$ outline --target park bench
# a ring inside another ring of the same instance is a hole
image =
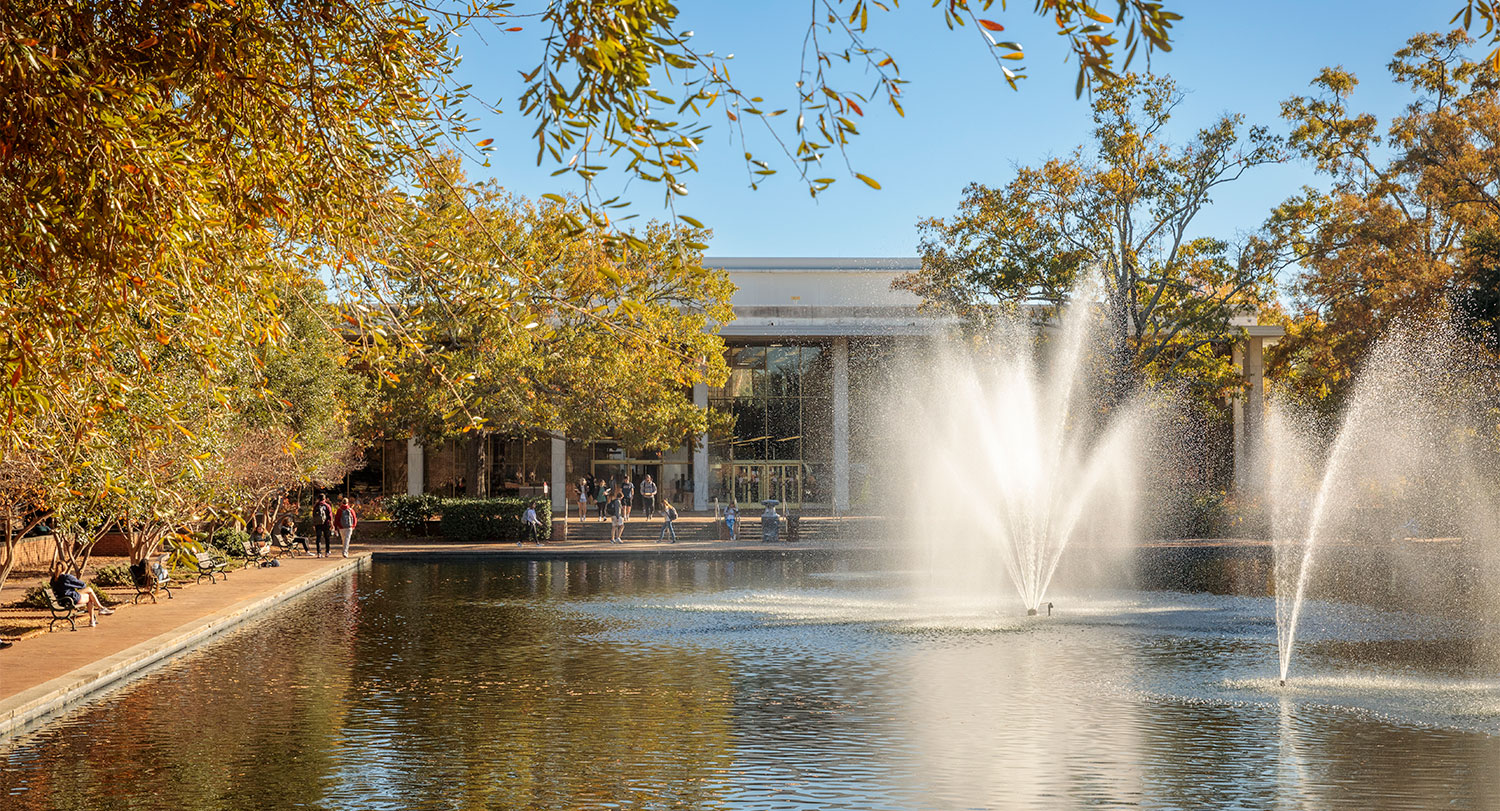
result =
[[[242,541],[242,547],[246,561],[246,566],[263,564],[270,559],[268,552],[269,543],[263,544],[258,544],[250,540]]]
[[[206,576],[211,582],[215,582],[215,575],[227,581],[227,561],[207,551],[201,551],[195,554],[193,561],[197,571],[197,580],[201,581]]]
[[[277,557],[295,557],[295,547],[300,543],[304,552],[308,552],[306,541],[300,539],[294,534],[287,534],[277,533],[272,536],[272,541]]]
[[[132,602],[137,602],[143,597],[149,596],[153,603],[157,602],[156,595],[158,591],[165,592],[169,599],[173,598],[170,588],[169,580],[165,578],[159,578],[156,572],[151,566],[149,561],[142,561],[131,565],[129,569],[136,592]]]
[[[52,618],[49,624],[49,633],[57,622],[64,620],[69,622],[71,630],[77,631],[76,623],[74,619],[82,613],[81,609],[69,598],[59,598],[50,586],[42,588],[47,597]]]

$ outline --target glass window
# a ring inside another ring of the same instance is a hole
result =
[[[766,363],[767,367],[766,378],[767,387],[766,394],[771,397],[797,397],[800,392],[799,346],[773,346],[766,349]]]
[[[799,375],[801,383],[801,395],[805,397],[831,397],[832,389],[832,377],[831,352],[822,346],[805,346],[801,348],[799,359]]]
[[[730,368],[730,377],[724,389],[724,395],[730,397],[746,397],[761,396],[765,386],[765,375],[766,347],[733,347],[728,350],[728,360]]]
[[[800,401],[796,399],[784,398],[768,400],[766,427],[771,445],[771,458],[780,459],[799,459],[801,433],[800,426]]]

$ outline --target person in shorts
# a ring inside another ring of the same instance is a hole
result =
[[[612,492],[609,500],[606,504],[604,511],[611,523],[611,543],[618,544],[623,544],[623,530],[625,523],[625,509],[622,503],[623,499],[623,492],[617,488]]]

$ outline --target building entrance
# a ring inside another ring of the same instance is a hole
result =
[[[737,462],[733,464],[733,478],[732,489],[736,502],[741,506],[758,506],[764,500],[775,499],[785,506],[793,508],[801,507],[803,498],[803,464],[799,461],[768,461],[764,462]]]
[[[596,479],[601,479],[608,483],[612,482],[617,486],[623,483],[627,474],[635,489],[632,508],[641,507],[640,484],[646,475],[650,475],[658,485],[659,492],[657,504],[661,503],[662,494],[667,493],[661,483],[663,465],[661,460],[647,460],[624,459],[620,460],[597,460],[592,463],[592,472]]]

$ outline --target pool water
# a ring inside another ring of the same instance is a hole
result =
[[[1028,618],[1013,610],[913,597],[900,573],[869,571],[835,561],[473,561],[375,563],[0,747],[0,806],[9,811],[40,809],[978,809],[1167,808],[1400,809],[1500,807],[1500,678],[1472,655],[1463,630],[1441,620],[1338,605],[1315,606],[1290,686],[1276,686],[1274,609],[1268,597],[1148,592],[1058,595],[1056,616]]]

